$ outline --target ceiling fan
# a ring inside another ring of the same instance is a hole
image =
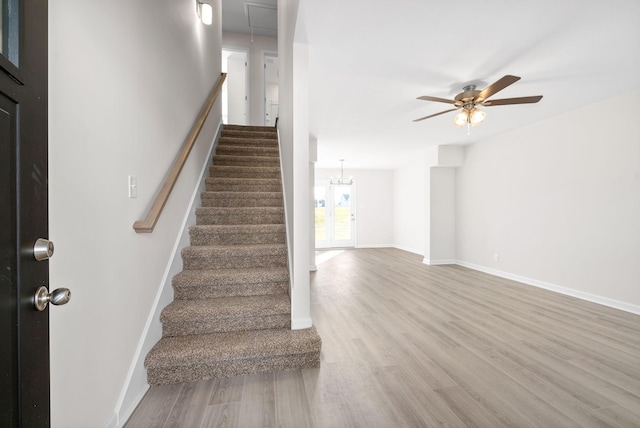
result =
[[[463,92],[459,93],[453,100],[429,96],[421,96],[416,99],[453,104],[454,108],[430,115],[413,120],[413,123],[454,111],[461,110],[454,118],[454,124],[459,127],[467,125],[476,126],[484,120],[486,113],[478,108],[479,105],[485,107],[518,104],[538,103],[542,97],[541,95],[524,97],[490,100],[488,98],[521,79],[519,76],[507,75],[482,90],[477,90],[475,85],[471,84],[463,87]]]

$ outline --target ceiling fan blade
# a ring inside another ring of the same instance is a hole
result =
[[[459,109],[457,108],[453,108],[455,109],[451,109],[447,110],[434,114],[420,118],[413,120],[413,122],[417,122],[420,121],[437,116],[450,112],[457,110]]]
[[[511,75],[506,75],[491,85],[482,90],[477,96],[476,98],[481,98],[485,100],[493,95],[498,92],[502,90],[521,79],[520,77]]]
[[[444,103],[455,104],[456,101],[447,99],[429,96],[421,96],[416,98],[420,100],[431,101],[440,102]]]
[[[519,104],[536,103],[541,100],[543,96],[530,96],[528,97],[521,97],[504,99],[490,100],[487,101],[482,104],[484,106],[495,106],[506,105]]]

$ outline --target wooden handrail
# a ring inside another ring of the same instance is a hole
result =
[[[157,222],[183,167],[189,155],[213,105],[217,99],[221,90],[227,74],[222,72],[219,80],[211,92],[198,117],[184,143],[181,151],[175,161],[156,199],[144,220],[134,222],[133,227],[137,233],[152,233]]]

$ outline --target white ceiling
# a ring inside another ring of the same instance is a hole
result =
[[[300,0],[296,40],[309,45],[310,129],[319,146],[318,167],[339,167],[339,159],[345,158],[345,168],[396,168],[416,158],[429,145],[474,143],[514,128],[537,122],[627,91],[640,88],[640,0],[546,0],[526,1],[500,0],[459,0],[454,2],[437,0],[334,0],[310,1]],[[500,92],[494,99],[536,95],[545,96],[538,104],[486,107],[487,118],[467,136],[467,131],[453,126],[453,112],[415,123],[413,119],[448,109],[451,105],[415,100],[420,94],[452,99],[468,81],[476,81],[480,89],[507,74],[519,75],[523,79]],[[225,0],[222,7],[235,2]]]

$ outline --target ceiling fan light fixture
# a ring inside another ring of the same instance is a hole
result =
[[[454,118],[454,124],[458,127],[463,127],[468,123],[469,119],[469,114],[467,110],[466,109],[462,109]]]
[[[483,122],[486,116],[485,112],[475,106],[482,106],[486,107],[493,106],[501,106],[519,104],[526,104],[537,103],[542,99],[542,95],[532,96],[489,100],[493,95],[521,79],[520,77],[511,75],[507,75],[482,90],[477,90],[475,84],[469,84],[463,87],[463,91],[455,96],[454,99],[448,99],[424,95],[416,98],[417,99],[442,103],[453,104],[453,108],[413,120],[417,122],[447,113],[459,110],[454,119],[454,124],[458,127],[466,127],[476,126]]]
[[[472,126],[476,126],[480,124],[485,118],[486,117],[486,113],[476,107],[475,107],[470,111],[469,115],[469,119],[468,119]]]

